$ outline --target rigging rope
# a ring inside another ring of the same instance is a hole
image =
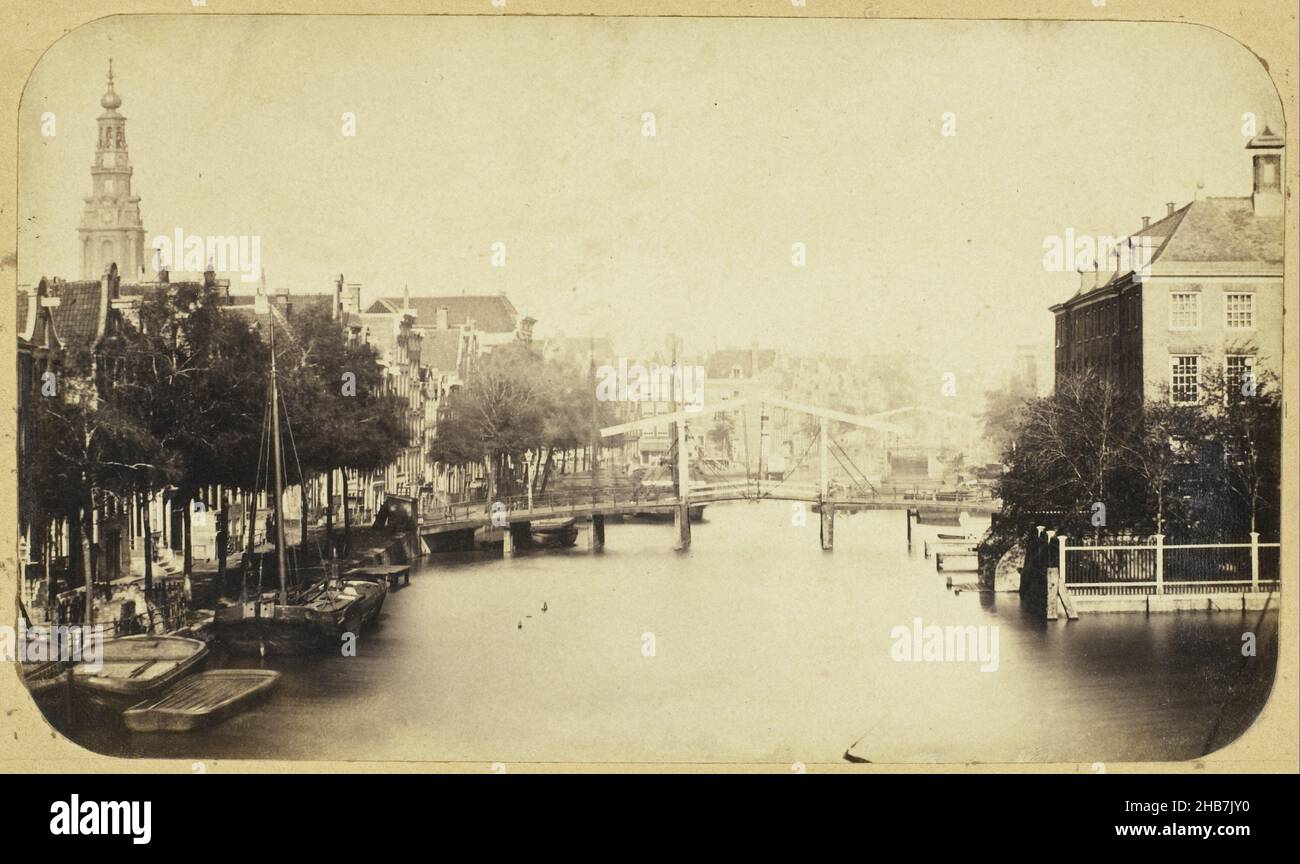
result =
[[[252,505],[249,512],[245,512],[245,518],[249,523],[249,547],[246,553],[250,553],[255,548],[256,522],[255,518],[256,510],[256,496],[261,493],[264,469],[269,473],[269,452],[271,439],[269,434],[271,407],[270,398],[270,387],[268,382],[268,396],[264,410],[264,415],[262,427],[262,436],[259,446],[259,457],[252,492]],[[262,567],[258,565],[256,595],[260,600],[262,592]],[[250,560],[249,566],[253,566]]]
[[[812,436],[804,452],[797,461],[794,468],[789,471],[783,472],[782,478],[769,488],[769,492],[773,491],[791,479],[793,475],[801,468],[810,451],[812,446],[818,441],[818,436]]]
[[[290,439],[290,448],[293,454],[294,462],[298,470],[299,484],[302,488],[302,494],[300,494],[300,500],[305,497],[305,477],[302,471],[287,407],[287,403],[281,393],[280,400],[284,408],[284,423]],[[325,560],[322,548],[318,538],[315,543],[319,557],[322,562]],[[301,516],[305,527],[307,517],[306,508],[304,507]]]
[[[875,494],[876,489],[863,472],[856,465],[845,450],[833,436],[829,436],[829,441],[843,456],[845,460],[840,460],[840,456],[831,451],[854,485],[865,491],[863,484]],[[856,469],[858,477],[853,476]],[[846,459],[849,464],[844,464]]]

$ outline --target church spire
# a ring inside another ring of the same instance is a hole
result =
[[[108,111],[114,111],[122,105],[120,96],[114,91],[114,79],[112,67],[112,59],[110,56],[109,63],[107,83],[107,90],[101,100],[101,106]]]
[[[143,251],[145,230],[140,217],[138,197],[132,194],[133,173],[126,141],[126,118],[118,112],[123,100],[116,92],[113,65],[110,57],[106,91],[99,102],[104,110],[97,119],[98,133],[92,168],[92,191],[84,199],[85,205],[79,229],[83,279],[99,279],[110,264],[115,264],[126,279],[139,278],[145,265]]]

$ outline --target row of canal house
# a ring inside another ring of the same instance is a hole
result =
[[[200,282],[171,282],[164,271],[155,281],[122,282],[115,264],[110,263],[100,280],[42,278],[33,290],[19,289],[17,296],[18,424],[18,464],[23,467],[30,431],[30,415],[42,399],[63,398],[78,390],[92,401],[113,385],[113,371],[105,359],[126,327],[139,328],[141,304],[163,293],[206,284],[229,296],[229,282],[207,271]],[[148,495],[140,494],[129,500],[113,496],[94,503],[90,539],[92,551],[91,569],[97,581],[111,581],[133,573],[143,573],[146,517],[159,549],[181,551],[182,509],[173,505],[172,489]],[[19,492],[20,551],[25,568],[24,595],[29,601],[48,564],[55,577],[66,578],[70,569],[81,579],[80,532],[76,511],[85,502],[68,502],[68,513],[35,513],[30,499]],[[208,555],[211,536],[198,538],[197,555]],[[219,498],[219,490],[205,490],[210,500]]]
[[[367,479],[364,505],[369,516],[388,493],[419,498],[422,511],[432,512],[466,495],[473,476],[460,468],[430,463],[426,455],[436,433],[439,410],[447,396],[467,380],[479,358],[499,345],[532,341],[533,318],[520,315],[505,293],[474,295],[412,296],[407,288],[401,297],[380,297],[368,305],[360,316],[364,329],[361,337],[376,347],[394,391],[412,400],[412,444],[393,465]]]
[[[427,464],[425,453],[435,431],[440,403],[465,380],[480,353],[515,339],[531,340],[532,318],[521,318],[505,295],[382,298],[363,308],[360,286],[340,277],[331,291],[311,293],[231,294],[229,280],[218,279],[210,262],[202,282],[219,289],[229,314],[244,316],[252,327],[266,328],[273,313],[286,338],[293,339],[292,318],[309,308],[326,309],[352,339],[373,344],[385,370],[385,387],[407,400],[409,441],[394,463],[371,475],[354,479],[348,503],[359,525],[372,518],[388,493],[420,498],[430,507],[463,489],[465,478]],[[77,241],[82,270],[81,280],[42,279],[33,289],[20,289],[17,299],[19,465],[24,464],[30,413],[52,373],[62,387],[104,388],[111,385],[111,371],[103,367],[107,349],[124,326],[138,326],[140,304],[148,297],[193,283],[174,280],[158,258],[150,271],[140,200],[133,190],[133,167],[126,142],[126,125],[110,67],[107,90],[100,101],[90,194],[86,196]],[[182,546],[183,509],[169,488],[130,501],[114,499],[95,503],[92,533],[92,571],[99,582],[143,572],[147,523],[164,572],[172,570]],[[21,557],[33,579],[25,580],[24,593],[44,574],[45,563],[66,570],[80,543],[73,504],[68,514],[33,514],[28,500],[19,495]],[[220,488],[201,490],[190,520],[192,552],[197,561],[216,558],[214,512],[222,500],[231,500],[231,536],[243,529],[241,501]],[[326,482],[319,478],[309,481],[306,498],[311,520],[323,518]],[[286,496],[286,523],[302,520],[301,496],[293,489]],[[335,478],[335,512],[342,514],[341,478]]]
[[[430,464],[426,457],[442,402],[465,381],[478,357],[492,346],[531,337],[532,318],[520,318],[505,295],[382,299],[362,309],[359,286],[339,277],[331,293],[231,294],[228,281],[209,271],[201,278],[220,291],[228,313],[245,318],[253,329],[265,333],[273,313],[280,338],[294,340],[294,317],[311,309],[326,310],[351,339],[373,345],[384,372],[386,389],[407,401],[408,444],[392,463],[379,472],[350,476],[350,506],[354,524],[369,524],[388,494],[420,498],[424,507],[435,507],[463,492],[466,480],[451,469]],[[50,372],[61,381],[111,386],[101,359],[123,325],[138,326],[140,305],[147,297],[194,283],[172,281],[165,270],[155,280],[124,283],[112,264],[99,281],[43,279],[34,290],[18,292],[19,460],[26,444],[27,416]],[[115,499],[99,503],[93,518],[93,570],[97,581],[108,581],[144,571],[146,509],[158,555],[157,572],[179,570],[183,528],[182,509],[169,488],[131,503]],[[31,594],[48,558],[60,576],[73,560],[80,541],[76,521],[67,514],[34,515],[20,495],[21,548],[31,576],[26,589]],[[244,531],[242,501],[219,488],[201,490],[190,516],[193,560],[201,562],[217,558],[215,513],[224,497],[230,505],[232,537]],[[306,500],[312,523],[323,522],[327,483],[322,477],[309,479]],[[302,512],[299,490],[289,490],[284,505],[290,538],[297,538]],[[335,475],[333,504],[339,520],[342,516],[342,478]],[[259,511],[267,513],[267,501],[258,501]]]
[[[924,405],[894,406],[900,397],[878,358],[859,361],[825,355],[807,356],[789,354],[754,345],[722,348],[683,361],[686,366],[703,368],[703,403],[709,410],[734,403],[745,408],[720,415],[709,413],[687,423],[690,458],[705,479],[729,478],[744,472],[776,480],[793,471],[806,479],[816,475],[818,419],[802,412],[763,403],[764,397],[780,397],[789,401],[885,419],[901,431],[887,434],[832,424],[839,461],[851,459],[853,475],[873,481],[932,484],[948,477],[952,463],[976,464],[988,458],[977,417]],[[669,420],[624,434],[621,456],[626,470],[643,469],[646,477],[667,476],[675,441]],[[622,419],[627,421],[671,414],[680,407],[668,395],[625,406]],[[625,359],[629,369],[638,365],[648,370],[672,363],[664,354]],[[886,358],[888,367],[910,368],[907,358]],[[902,395],[915,400],[918,394],[905,386]],[[612,354],[604,340],[595,341],[608,354]]]
[[[495,346],[531,338],[532,318],[520,317],[505,294],[411,297],[409,289],[400,297],[382,297],[365,306],[361,301],[361,286],[339,277],[331,294],[304,294],[238,298],[230,310],[262,318],[269,302],[285,313],[276,320],[291,322],[293,312],[312,306],[326,308],[352,340],[373,346],[383,371],[386,391],[406,401],[407,444],[394,461],[379,471],[350,473],[347,504],[353,524],[370,524],[389,494],[418,500],[422,511],[431,513],[463,495],[470,478],[457,468],[430,463],[426,455],[436,433],[439,413],[447,397],[465,382],[480,357]],[[324,476],[310,480],[306,497],[311,521],[323,524],[328,484]],[[333,510],[341,518],[344,506],[342,477],[335,472]],[[288,519],[301,518],[294,500],[285,505]]]

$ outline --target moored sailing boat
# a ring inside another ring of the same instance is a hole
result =
[[[370,595],[342,585],[327,585],[291,598],[287,578],[286,545],[282,507],[284,489],[282,443],[280,429],[280,405],[275,346],[275,307],[271,304],[269,318],[270,363],[269,418],[272,455],[274,463],[275,546],[279,585],[278,595],[259,595],[255,600],[238,603],[216,610],[213,623],[219,639],[236,654],[303,654],[318,648],[337,649],[344,634],[359,632],[368,608],[362,598],[374,601]]]

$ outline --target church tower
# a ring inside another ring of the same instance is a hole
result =
[[[83,279],[99,280],[110,263],[116,263],[125,281],[138,278],[144,267],[144,230],[139,211],[139,198],[131,193],[132,168],[129,160],[125,132],[126,118],[117,111],[123,100],[114,92],[112,66],[110,58],[107,91],[100,101],[104,111],[98,118],[98,139],[92,169],[92,194],[84,198],[85,206],[79,230]]]

